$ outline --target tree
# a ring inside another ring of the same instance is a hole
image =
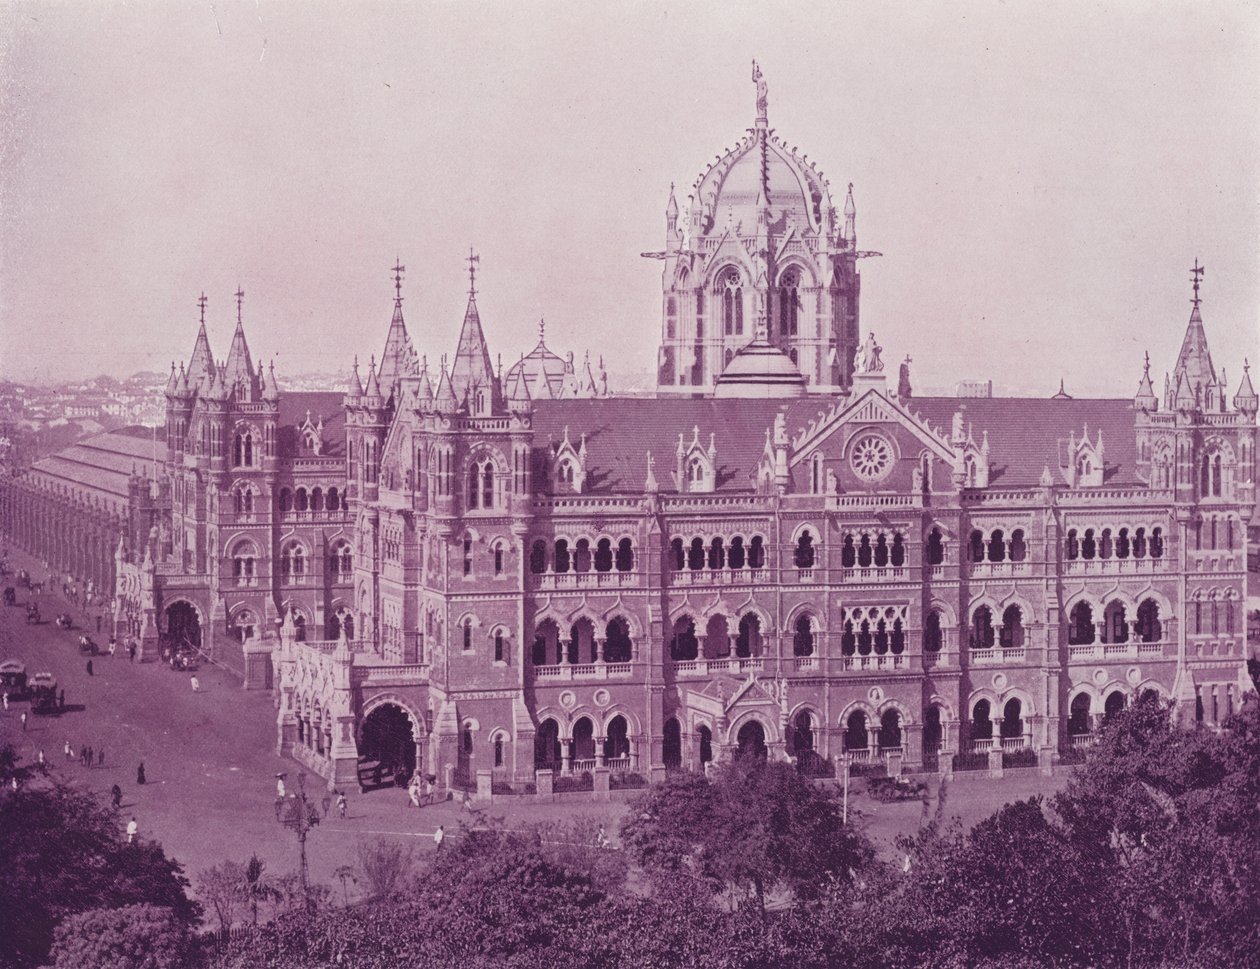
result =
[[[237,905],[248,901],[245,866],[237,862],[227,861],[200,873],[199,878],[200,895],[212,905],[221,927],[225,932],[232,927],[234,911]]]
[[[146,904],[135,904],[116,908],[91,910],[67,917],[56,929],[52,955],[54,969],[178,969],[186,965],[190,952],[190,934],[188,924],[170,909]]]
[[[840,808],[832,796],[786,763],[741,759],[719,769],[712,781],[700,775],[685,775],[653,788],[622,825],[622,837],[637,862],[650,872],[673,874],[689,872],[754,902],[764,914],[767,895],[776,890],[790,891],[797,901],[811,902],[835,879],[848,879],[849,873],[863,867],[874,856],[869,844],[853,827],[843,825]]]
[[[359,865],[370,887],[372,895],[379,898],[392,896],[400,888],[413,865],[411,846],[378,838],[373,842],[359,841],[356,848]]]
[[[265,875],[265,865],[254,853],[245,867],[245,883],[246,893],[251,911],[251,923],[256,925],[258,920],[258,911],[260,903],[277,899],[280,894]]]
[[[333,875],[341,881],[343,888],[343,902],[348,907],[348,882],[353,882],[357,884],[357,878],[353,866],[343,864],[336,869]]]
[[[52,944],[54,927],[67,916],[101,907],[113,908],[144,903],[171,909],[181,922],[195,925],[202,910],[186,894],[188,883],[179,865],[165,856],[160,845],[146,840],[127,845],[117,817],[96,795],[50,782],[39,782],[0,795],[0,857],[3,861],[3,875],[0,879],[0,964],[33,965],[45,960]]]

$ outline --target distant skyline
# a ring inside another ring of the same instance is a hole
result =
[[[854,182],[859,247],[885,253],[862,262],[862,332],[874,330],[890,364],[912,356],[915,387],[951,388],[962,379],[992,379],[997,390],[1049,396],[1064,378],[1072,395],[1131,395],[1148,348],[1157,385],[1173,366],[1190,308],[1189,268],[1197,257],[1207,266],[1202,309],[1215,362],[1235,388],[1245,356],[1260,365],[1260,11],[1255,3],[865,4],[248,4],[21,3],[0,9],[0,377],[44,382],[165,369],[191,352],[202,290],[214,353],[225,355],[236,319],[232,294],[240,285],[251,352],[284,377],[340,370],[380,352],[391,313],[393,260],[405,264],[404,312],[416,346],[432,360],[453,352],[466,298],[468,246],[479,252],[478,302],[491,350],[508,365],[534,345],[541,316],[554,351],[603,354],[613,375],[653,371],[660,330],[660,265],[638,255],[662,247],[669,185],[678,184],[680,206],[694,177],[754,121],[750,61],[756,56],[769,84],[769,123],[827,174],[837,205]]]

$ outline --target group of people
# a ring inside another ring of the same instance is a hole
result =
[[[407,789],[409,799],[411,804],[417,809],[435,802],[435,786],[433,777],[422,778],[417,771],[412,777]]]
[[[81,746],[77,755],[80,765],[86,767],[103,767],[105,758],[105,748],[94,749],[90,746]],[[71,762],[76,759],[76,752],[68,738],[63,745],[63,752],[67,762]],[[42,749],[39,753],[39,762],[43,764],[43,752]]]

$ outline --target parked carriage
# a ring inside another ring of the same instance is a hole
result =
[[[58,698],[57,681],[51,673],[45,672],[35,673],[30,682],[30,696],[32,712],[36,714],[51,714],[57,712],[58,706]]]
[[[26,622],[29,624],[39,624],[41,621],[41,615],[38,605],[33,602],[29,602],[26,608]]]
[[[15,587],[9,586],[4,589],[3,595],[3,599],[5,606],[16,606],[16,596]]]
[[[25,664],[16,660],[7,660],[0,664],[0,692],[4,692],[12,699],[23,699],[28,693],[28,678]]]

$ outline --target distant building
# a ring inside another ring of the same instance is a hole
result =
[[[956,396],[960,398],[991,398],[993,394],[993,385],[991,380],[963,380],[958,383],[956,390]]]

